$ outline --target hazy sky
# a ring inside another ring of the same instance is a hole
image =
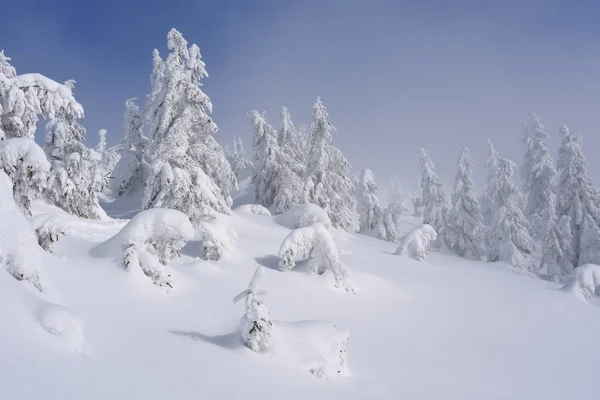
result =
[[[338,128],[333,143],[345,152],[356,171],[369,166],[383,186],[391,176],[398,175],[407,187],[415,183],[418,175],[418,147],[425,147],[430,153],[443,180],[450,185],[455,172],[455,161],[462,147],[469,147],[478,170],[477,185],[482,183],[487,138],[492,138],[501,154],[520,162],[522,154],[520,121],[532,110],[541,115],[556,149],[559,127],[564,124],[583,135],[591,175],[600,181],[600,161],[595,153],[600,149],[600,4],[592,1],[545,0],[471,1],[284,1],[188,1],[184,0],[152,1],[7,0],[1,5],[0,43],[19,73],[39,72],[59,81],[76,79],[75,95],[85,108],[89,141],[95,143],[98,128],[108,128],[110,143],[117,143],[122,133],[124,103],[127,98],[139,97],[141,106],[148,91],[152,49],[156,48],[166,56],[166,34],[171,27],[179,29],[188,41],[199,45],[209,73],[204,89],[214,103],[214,118],[220,128],[217,138],[224,145],[237,133],[250,147],[252,131],[244,116],[250,109],[267,110],[267,119],[278,129],[280,105],[288,106],[297,125],[310,123],[312,104],[319,95],[328,107],[332,123]]]

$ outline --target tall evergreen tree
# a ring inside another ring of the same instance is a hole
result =
[[[557,216],[560,220],[569,216],[570,222],[572,241],[563,240],[565,244],[571,247],[562,249],[563,253],[568,255],[570,265],[566,267],[569,271],[581,265],[590,263],[599,264],[600,260],[597,247],[600,236],[599,230],[600,222],[600,192],[596,186],[587,174],[586,167],[587,163],[582,150],[582,139],[580,135],[569,131],[567,127],[561,127],[562,142],[559,150],[558,165],[559,177],[557,194]]]
[[[489,186],[496,172],[497,160],[500,158],[499,154],[494,147],[492,142],[488,140],[489,155],[486,161],[486,167],[488,171],[486,182],[484,186],[483,192],[479,199],[481,206],[483,219],[486,226],[491,226],[494,212],[494,204],[488,193]]]
[[[507,261],[515,268],[533,272],[537,272],[537,266],[533,257],[535,249],[535,243],[529,234],[528,223],[519,206],[520,193],[513,181],[515,165],[512,161],[499,157],[497,161],[494,175],[488,185],[487,192],[494,204],[494,214],[490,241],[488,250],[490,261]]]
[[[313,120],[310,131],[310,137],[309,156],[304,187],[304,200],[318,205],[326,211],[331,220],[334,227],[338,227],[353,232],[358,230],[358,215],[356,209],[356,200],[354,194],[354,185],[349,175],[350,165],[339,149],[331,145],[333,132],[335,128],[328,120],[327,109],[318,97],[313,109]]]
[[[524,212],[530,223],[530,230],[534,239],[545,241],[555,214],[556,172],[552,158],[546,144],[548,137],[538,115],[532,113],[530,124],[525,124],[526,134],[524,141],[526,149],[522,165],[520,170],[522,183],[522,189],[526,202]]]
[[[423,223],[431,225],[435,229],[437,236],[436,247],[441,247],[443,243],[444,233],[447,218],[448,208],[446,202],[446,197],[439,179],[436,174],[434,165],[431,159],[425,149],[420,149],[421,175],[421,187],[423,207]]]
[[[359,232],[368,232],[373,230],[382,216],[382,210],[379,198],[379,190],[374,180],[373,172],[369,169],[365,169],[362,173],[356,185],[357,204],[357,208],[359,215],[359,221],[360,225]]]
[[[234,144],[233,148],[233,152],[226,154],[229,162],[236,177],[240,181],[252,175],[254,170],[254,166],[253,162],[248,159],[247,156],[242,139],[238,136],[234,134],[233,140]]]
[[[204,216],[217,212],[229,213],[231,202],[229,194],[236,184],[235,177],[221,147],[216,142],[212,136],[218,128],[209,115],[212,111],[212,104],[209,98],[201,89],[200,80],[207,76],[204,63],[201,59],[199,48],[195,45],[188,46],[187,42],[178,30],[172,29],[168,35],[169,54],[163,63],[156,50],[153,54],[153,71],[151,77],[152,88],[147,100],[146,117],[150,124],[149,131],[151,141],[146,152],[151,168],[147,179],[142,208],[170,208],[185,212],[194,223]]]
[[[449,211],[445,233],[445,242],[450,249],[460,256],[483,261],[487,258],[485,246],[485,229],[479,203],[475,194],[475,185],[472,178],[473,170],[473,166],[471,162],[470,153],[467,148],[463,148],[457,163],[458,169],[451,198],[452,205]]]

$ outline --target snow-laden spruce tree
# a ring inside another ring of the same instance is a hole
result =
[[[481,261],[485,261],[487,257],[485,246],[485,234],[486,230],[484,225],[479,203],[475,194],[475,185],[472,177],[473,173],[473,165],[471,161],[470,153],[467,148],[463,148],[457,162],[458,169],[451,198],[452,203],[448,215],[445,233],[445,242],[449,248],[459,256]]]
[[[446,197],[439,179],[436,174],[434,165],[431,159],[425,149],[420,149],[421,177],[421,187],[423,207],[423,224],[431,225],[435,230],[437,234],[436,247],[439,248],[443,244],[444,232],[447,217],[448,209],[446,202]]]
[[[365,169],[361,174],[356,186],[357,204],[357,208],[360,220],[360,225],[359,232],[368,232],[373,230],[376,226],[381,217],[382,211],[379,198],[379,190],[374,180],[374,175],[370,169]]]
[[[270,319],[270,314],[265,304],[258,298],[267,294],[266,291],[258,290],[258,284],[264,273],[264,267],[258,267],[255,272],[248,288],[236,296],[233,300],[236,303],[243,299],[245,300],[245,313],[241,320],[240,325],[241,338],[244,344],[252,350],[256,352],[261,352],[269,349],[271,342],[272,323]]]
[[[98,202],[98,195],[103,189],[107,182],[98,169],[99,157],[95,151],[85,146],[84,141],[85,130],[73,116],[68,114],[60,114],[49,120],[46,126],[46,138],[45,151],[51,161],[51,169],[46,192],[48,198],[58,206],[71,214],[84,218],[99,219],[105,215]]]
[[[281,118],[282,122],[281,129],[278,136],[278,143],[281,148],[288,156],[291,162],[291,170],[301,179],[303,179],[306,169],[307,155],[307,150],[303,141],[302,135],[292,122],[291,116],[287,107],[283,106],[281,110]]]
[[[507,261],[515,268],[535,273],[538,268],[533,256],[536,246],[528,231],[528,223],[519,206],[520,193],[513,181],[513,174],[516,167],[512,161],[499,157],[496,164],[495,173],[488,185],[487,192],[493,202],[495,211],[492,222],[492,227],[488,249],[488,260],[493,261]]]
[[[545,240],[552,222],[555,211],[556,172],[552,158],[546,144],[548,137],[538,115],[532,113],[530,122],[525,125],[526,135],[523,139],[526,149],[520,171],[522,183],[522,191],[526,200],[524,212],[530,223],[530,230],[533,237],[538,240]]]
[[[562,141],[558,158],[558,170],[559,176],[557,190],[557,216],[559,220],[565,216],[570,218],[570,222],[572,238],[569,249],[563,249],[564,253],[569,255],[570,259],[569,265],[564,267],[570,270],[584,264],[600,264],[597,246],[598,227],[600,226],[600,193],[597,187],[587,174],[586,168],[587,164],[582,149],[582,139],[580,135],[569,131],[568,127],[561,127]]]
[[[334,227],[338,227],[351,232],[357,231],[359,227],[353,183],[349,175],[350,165],[340,150],[331,145],[333,132],[335,128],[328,120],[328,113],[326,108],[318,97],[313,109],[313,120],[310,131],[310,137],[309,156],[304,187],[304,200],[318,205],[328,213]]]
[[[400,239],[401,235],[402,214],[405,210],[403,203],[390,203],[382,212],[374,230],[376,236],[380,239],[395,243]]]
[[[573,236],[571,230],[571,218],[567,216],[563,216],[558,220],[555,213],[551,218],[550,223],[550,227],[545,239],[542,244],[542,258],[540,268],[540,272],[550,278],[557,282],[563,282],[573,272]]]
[[[121,153],[119,161],[115,167],[113,173],[115,180],[113,186],[113,190],[117,195],[121,195],[126,192],[134,188],[143,186],[148,166],[145,161],[145,152],[147,141],[143,133],[144,120],[139,108],[135,103],[135,98],[127,100],[125,104],[124,127],[124,133],[120,145],[121,149]]]
[[[486,182],[484,185],[483,192],[479,199],[484,222],[485,226],[491,227],[494,213],[494,206],[493,201],[488,193],[489,186],[496,172],[497,160],[501,157],[490,140],[487,141],[489,152],[486,162],[486,167],[488,171]]]
[[[226,154],[227,158],[238,181],[245,179],[253,174],[254,170],[254,165],[251,160],[248,159],[247,156],[242,139],[238,136],[234,134],[233,141],[233,151]]]
[[[277,131],[265,120],[264,115],[255,110],[249,113],[249,118],[254,130],[253,148],[254,152],[254,173],[252,181],[255,188],[256,202],[277,214],[282,213],[300,202],[302,183],[298,175],[294,170],[294,161],[291,156],[280,147],[277,142]]]
[[[151,78],[152,88],[148,98],[146,116],[149,123],[150,144],[147,150],[148,160],[151,167],[147,178],[142,208],[170,208],[184,212],[194,223],[203,216],[215,212],[230,213],[231,198],[229,194],[236,186],[237,182],[222,149],[212,136],[218,128],[209,115],[212,111],[212,105],[209,98],[201,89],[200,80],[207,76],[205,65],[201,58],[199,49],[195,44],[188,47],[187,42],[178,30],[172,29],[168,34],[168,47],[170,51],[164,63],[156,50],[153,54],[154,69]]]
[[[12,181],[13,194],[15,202],[25,215],[31,215],[30,207],[32,201],[42,196],[43,192],[46,187],[50,168],[50,164],[44,152],[33,140],[25,138],[13,138],[0,141],[0,167]]]

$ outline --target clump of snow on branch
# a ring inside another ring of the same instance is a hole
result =
[[[436,240],[438,236],[434,228],[431,225],[425,224],[414,228],[401,238],[399,246],[395,254],[402,256],[407,256],[418,261],[425,261],[425,260],[432,245]]]
[[[30,209],[31,201],[40,197],[45,189],[50,169],[50,165],[43,150],[32,139],[20,138],[13,138],[0,142],[0,168],[13,180],[14,198],[16,203],[23,212],[27,215],[31,215]]]
[[[123,253],[122,264],[124,269],[129,272],[135,268],[139,268],[157,285],[162,287],[166,286],[172,288],[171,278],[165,265],[179,257],[181,248],[194,237],[195,233],[193,226],[186,215],[176,210],[164,209],[151,209],[140,212],[135,216],[114,236],[97,247],[95,251],[101,255],[114,253],[119,251]]]
[[[563,288],[563,290],[574,295],[583,300],[589,300],[594,296],[598,287],[600,287],[600,265],[588,264],[575,268],[567,280]]]
[[[335,282],[335,286],[341,288],[350,293],[354,293],[354,289],[348,278],[348,274],[342,265],[339,259],[339,252],[332,236],[328,229],[323,225],[318,222],[310,226],[296,229],[289,233],[282,243],[278,253],[280,260],[279,267],[283,270],[289,270],[295,267],[297,258],[302,259],[308,259],[311,269],[318,274],[323,274],[327,269],[332,272]]]
[[[258,284],[261,278],[264,274],[264,267],[258,267],[255,272],[248,288],[240,293],[233,299],[234,303],[245,300],[245,313],[240,322],[240,330],[243,343],[255,352],[261,352],[269,349],[271,342],[271,337],[272,323],[270,319],[270,314],[265,304],[258,297],[266,295],[266,292],[258,289]]]
[[[213,261],[217,261],[221,259],[225,253],[232,251],[237,239],[237,233],[232,227],[224,225],[217,220],[211,221],[200,221],[198,229],[203,250],[203,259]]]
[[[272,215],[270,211],[268,209],[261,205],[255,204],[245,204],[247,205],[242,205],[238,207],[234,210],[236,213],[243,214],[253,214],[263,216],[270,216]]]
[[[77,353],[81,353],[83,349],[85,337],[85,326],[82,318],[72,310],[60,305],[49,303],[44,303],[38,313],[38,320],[41,327],[50,334],[58,336],[62,340],[65,347],[70,351]]]
[[[309,203],[305,203],[294,206],[282,214],[276,217],[275,222],[289,229],[295,229],[309,226],[316,223],[320,223],[328,229],[332,230],[332,224],[327,212],[317,205]]]
[[[47,279],[43,271],[39,268],[42,263],[41,258],[42,251],[38,248],[34,232],[26,218],[20,211],[13,199],[12,190],[13,185],[10,179],[4,172],[0,170],[0,221],[3,221],[0,225],[0,268],[3,268],[18,281],[26,281],[42,292],[47,285]]]
[[[52,214],[39,214],[30,219],[31,222],[35,231],[38,243],[45,251],[53,253],[54,249],[54,244],[58,241],[60,237],[65,235],[67,231],[67,228],[60,218]]]

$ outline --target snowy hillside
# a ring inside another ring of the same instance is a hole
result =
[[[396,245],[363,236],[335,231],[342,261],[357,292],[353,295],[335,287],[330,272],[317,276],[299,264],[293,271],[279,272],[277,252],[281,243],[290,230],[274,222],[272,217],[242,211],[218,218],[238,232],[235,250],[216,263],[199,259],[201,244],[192,240],[183,248],[181,260],[170,266],[174,288],[168,293],[142,274],[127,273],[120,267],[118,255],[92,256],[93,249],[123,228],[125,220],[93,221],[74,218],[57,209],[37,203],[33,213],[51,212],[70,232],[55,245],[55,256],[44,257],[43,266],[53,287],[40,296],[27,284],[0,273],[0,398],[8,400],[29,398],[68,399],[260,398],[329,399],[335,398],[420,399],[581,399],[594,397],[600,346],[600,302],[587,303],[559,289],[557,285],[516,273],[509,265],[473,262],[440,253],[431,253],[425,263],[394,255]],[[257,265],[263,265],[266,271],[259,288],[269,291],[264,300],[273,320],[271,351],[263,354],[252,352],[239,341],[239,322],[244,306],[232,302],[233,297],[247,286]],[[309,370],[331,364],[331,338],[347,329],[349,333],[347,370],[329,375],[327,380],[317,379]],[[419,222],[407,215],[402,229],[406,232]]]

